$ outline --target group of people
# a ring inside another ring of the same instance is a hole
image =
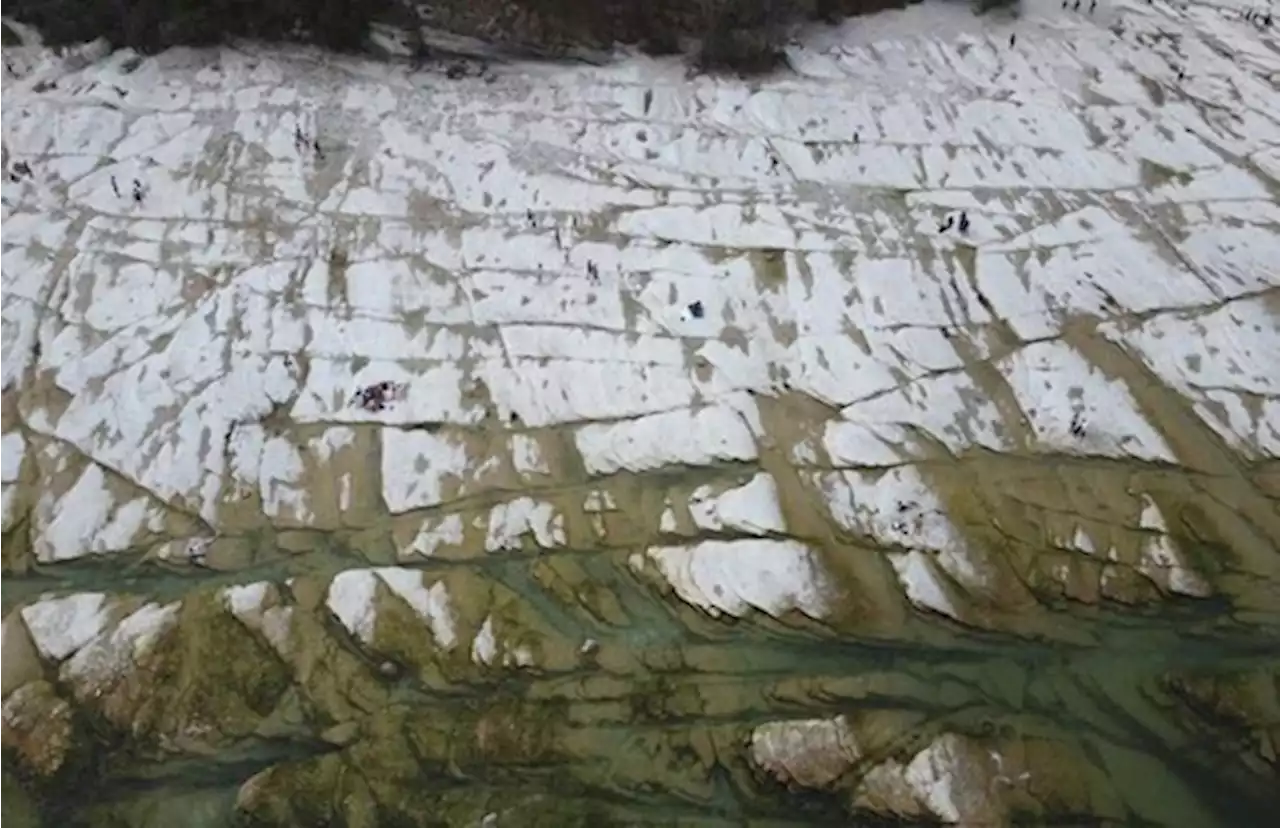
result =
[[[353,396],[352,403],[370,413],[378,413],[387,409],[391,403],[404,397],[405,385],[386,381],[382,381],[357,390]]]
[[[966,211],[960,211],[958,218],[958,230],[963,235],[967,235],[970,226],[970,222]],[[957,216],[951,213],[939,227],[939,233],[944,233],[950,230],[952,227],[957,225]]]
[[[1245,21],[1252,22],[1262,28],[1269,28],[1272,24],[1272,15],[1270,11],[1263,12],[1258,10],[1250,10],[1245,13]]]
[[[325,156],[321,145],[318,139],[314,138],[308,139],[302,130],[300,126],[295,126],[294,135],[294,146],[297,151],[302,152],[309,148],[312,149],[317,159],[323,161]]]
[[[7,175],[10,181],[16,183],[23,178],[31,179],[33,175],[30,165],[25,161],[19,161],[14,164]]]
[[[146,191],[141,181],[137,178],[133,179],[130,193],[131,198],[134,203],[140,205],[145,202]],[[110,178],[110,184],[114,195],[118,198],[123,197],[116,178],[113,174]]]
[[[377,413],[386,410],[394,402],[404,397],[404,385],[387,380],[365,386],[356,392],[351,401],[370,413]]]

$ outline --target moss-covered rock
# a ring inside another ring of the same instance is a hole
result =
[[[6,697],[3,709],[3,747],[15,756],[20,769],[32,777],[48,779],[57,776],[71,759],[76,733],[73,708],[69,702],[59,696],[55,687],[47,681],[39,680],[24,685]]]
[[[276,655],[218,603],[213,592],[197,593],[170,610],[172,616],[154,640],[145,642],[126,634],[131,621],[157,605],[147,605],[77,653],[62,668],[61,677],[73,690],[78,701],[135,742],[143,745],[184,744],[220,745],[250,735],[275,706],[291,682],[289,672]]]

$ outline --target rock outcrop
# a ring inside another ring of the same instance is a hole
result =
[[[790,72],[752,80],[689,74],[679,61],[637,55],[608,66],[393,61],[254,42],[142,55],[131,49],[4,47],[1,482],[2,487],[4,816],[50,825],[149,828],[823,824],[1255,826],[1272,817],[1280,720],[1276,653],[1280,647],[1280,355],[1275,318],[1280,128],[1265,90],[1274,34],[1211,9],[1138,4],[1090,17],[1051,4],[1031,21],[991,21],[943,4],[817,31],[786,47]]]

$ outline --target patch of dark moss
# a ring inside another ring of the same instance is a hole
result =
[[[270,648],[221,607],[215,593],[209,592],[184,601],[177,626],[181,634],[171,636],[168,641],[174,649],[161,661],[168,666],[167,674],[154,676],[154,684],[174,693],[167,707],[164,725],[165,730],[177,730],[195,720],[207,720],[218,724],[226,735],[252,731],[263,717],[269,715],[293,681],[290,671]]]

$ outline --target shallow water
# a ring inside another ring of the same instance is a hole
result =
[[[582,550],[481,562],[474,569],[513,590],[557,634],[569,640],[594,639],[601,653],[627,651],[627,664],[508,679],[478,686],[463,682],[432,686],[403,675],[387,686],[387,703],[443,719],[516,704],[521,719],[545,720],[568,729],[547,741],[573,745],[566,755],[515,765],[462,765],[462,775],[426,764],[412,785],[445,809],[450,799],[494,804],[519,793],[551,795],[549,824],[580,812],[621,824],[736,824],[747,817],[769,824],[846,824],[834,799],[818,795],[803,804],[780,790],[748,793],[736,778],[743,768],[720,768],[695,746],[704,739],[723,745],[734,734],[774,720],[892,710],[934,726],[982,735],[1032,735],[1075,738],[1150,823],[1174,825],[1260,825],[1271,800],[1266,784],[1222,763],[1217,739],[1192,738],[1158,686],[1167,675],[1275,673],[1275,632],[1231,623],[1226,607],[1193,603],[1142,615],[1094,610],[1089,617],[1066,606],[1053,615],[1057,640],[1030,640],[1011,633],[977,634],[917,619],[878,639],[814,629],[809,633],[744,623],[718,624],[684,618],[628,577],[608,550]],[[287,739],[257,740],[210,757],[145,761],[116,760],[71,802],[46,810],[46,824],[97,824],[107,810],[134,825],[164,825],[174,818],[193,826],[232,825],[236,790],[256,771],[334,750],[312,736],[294,732]],[[584,623],[583,613],[539,586],[537,573],[563,557],[617,597],[625,619],[621,626]],[[85,569],[59,586],[139,592],[166,602],[211,586],[212,579],[173,576],[112,579]],[[232,575],[225,581],[323,577],[351,559],[329,551]],[[16,600],[20,579],[6,579],[6,602]],[[1063,815],[1058,824],[1080,824],[1087,817]]]

